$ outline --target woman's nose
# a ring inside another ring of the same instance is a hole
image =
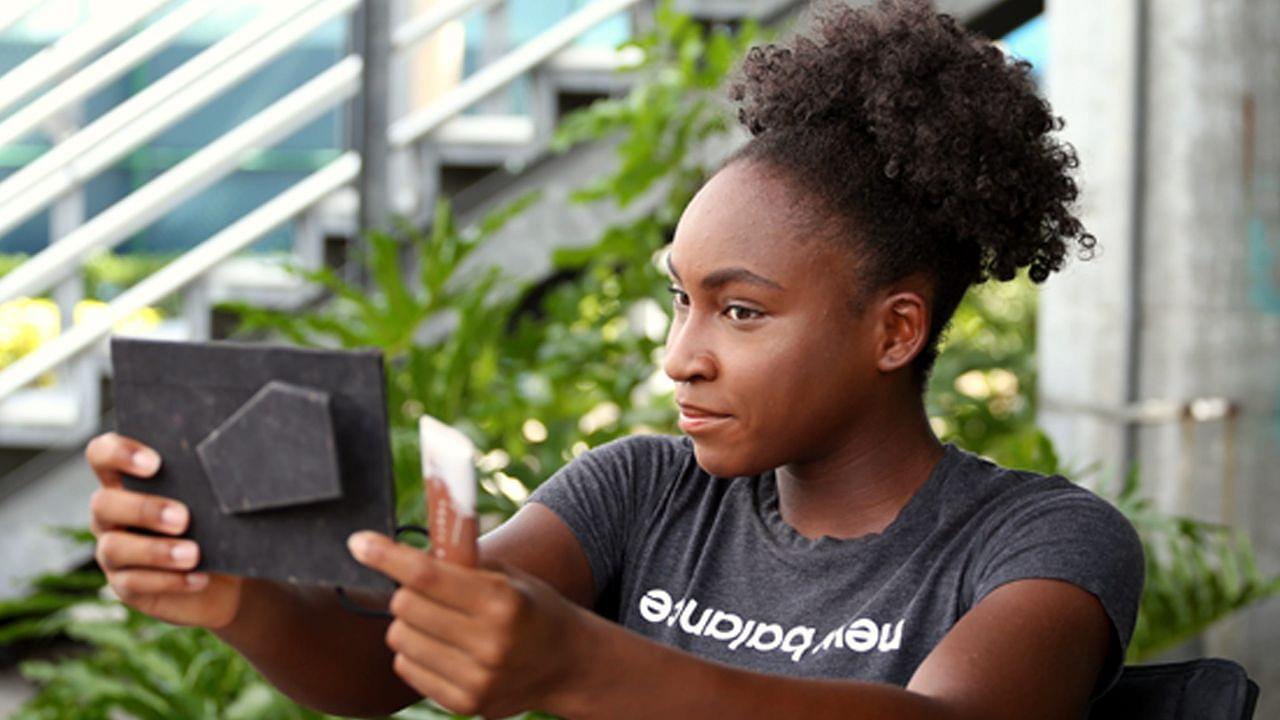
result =
[[[696,380],[713,380],[717,371],[715,360],[704,331],[697,322],[689,318],[675,317],[672,322],[668,333],[663,364],[664,372],[675,382],[690,382]]]

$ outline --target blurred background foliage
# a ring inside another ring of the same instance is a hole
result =
[[[281,313],[242,305],[226,306],[241,319],[238,336],[328,347],[381,347],[385,352],[393,456],[401,521],[422,522],[416,420],[424,411],[460,427],[481,449],[481,508],[490,526],[513,513],[530,491],[572,458],[591,447],[635,432],[675,432],[670,387],[657,366],[671,306],[659,258],[686,203],[712,170],[697,151],[702,141],[728,131],[731,119],[718,90],[739,56],[763,36],[756,26],[709,30],[664,6],[651,32],[629,43],[643,50],[639,81],[627,97],[597,102],[565,119],[554,141],[557,151],[606,136],[619,139],[617,169],[578,192],[576,201],[629,204],[652,193],[658,205],[638,220],[604,229],[597,243],[558,252],[550,279],[523,283],[467,262],[503,224],[539,198],[533,194],[490,213],[473,227],[458,228],[448,204],[440,204],[428,232],[405,226],[369,235],[362,260],[370,283],[354,286],[331,270],[302,273],[329,289],[329,300],[305,313]],[[0,605],[0,646],[64,635],[83,644],[69,660],[26,662],[22,672],[42,688],[17,718],[115,718],[118,712],[141,718],[324,718],[296,706],[265,683],[240,657],[204,631],[167,626],[125,609],[101,591],[100,573],[38,578],[29,597]],[[940,437],[1009,466],[1047,473],[1064,472],[1051,443],[1035,425],[1035,287],[1022,279],[974,288],[956,314],[928,388],[928,410]],[[1147,548],[1147,587],[1128,659],[1137,660],[1184,641],[1218,619],[1278,589],[1277,580],[1260,577],[1247,544],[1231,529],[1160,513],[1144,499],[1133,471],[1122,479],[1088,478],[1136,524]],[[450,717],[423,702],[398,717]],[[1078,480],[1089,473],[1078,469],[1064,473]]]
[[[172,259],[168,256],[152,255],[129,256],[112,253],[101,253],[85,262],[85,299],[75,303],[72,318],[65,318],[56,302],[48,297],[20,297],[0,304],[0,370],[58,336],[67,325],[82,322],[106,310],[105,302]],[[145,307],[115,325],[118,331],[144,332],[158,325],[163,317],[177,312],[180,301],[176,296],[158,307]],[[25,255],[0,254],[0,277],[29,258]],[[53,374],[49,373],[37,382],[42,385],[53,384]]]

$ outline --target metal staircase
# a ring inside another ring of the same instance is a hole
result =
[[[326,23],[370,13],[359,0],[288,0],[268,4],[241,26],[83,127],[67,122],[90,95],[154,56],[217,6],[214,0],[149,0],[108,21],[76,28],[0,78],[0,123],[0,146],[43,129],[56,140],[48,150],[0,182],[0,237],[43,211],[50,211],[50,244],[0,279],[0,302],[50,292],[66,318],[83,295],[83,263],[95,253],[111,249],[236,170],[247,159],[336,107],[369,113],[365,103],[383,103],[385,155],[363,164],[358,147],[346,151],[309,176],[222,229],[110,301],[102,315],[68,327],[58,337],[0,371],[0,449],[28,460],[7,474],[0,467],[0,525],[18,535],[0,549],[0,598],[16,592],[22,577],[76,560],[46,526],[84,524],[88,495],[96,484],[82,458],[83,443],[109,425],[101,390],[110,373],[106,342],[116,324],[139,309],[178,295],[183,313],[152,330],[153,335],[174,339],[209,339],[212,304],[232,298],[285,308],[310,302],[318,293],[282,269],[279,262],[242,253],[271,230],[292,223],[290,262],[312,268],[324,261],[326,238],[355,238],[360,224],[362,169],[382,174],[384,211],[423,222],[452,172],[505,170],[502,175],[519,178],[521,168],[547,170],[548,143],[565,94],[594,96],[623,92],[630,82],[616,70],[635,59],[624,51],[572,46],[575,39],[609,17],[626,12],[641,24],[653,13],[654,0],[591,0],[527,42],[494,54],[475,72],[431,104],[408,113],[402,92],[361,92],[364,87],[402,77],[408,52],[449,22],[479,11],[488,23],[502,23],[506,3],[493,0],[440,1],[421,16],[407,17],[405,0],[364,0],[393,19],[380,57],[373,45],[347,56],[100,213],[85,217],[85,185],[94,177],[225,93]],[[776,16],[795,5],[795,0],[745,0],[709,3],[705,14],[691,1],[682,8],[712,19]],[[530,86],[530,112],[520,115],[490,111],[491,97],[522,77]],[[40,4],[28,2],[0,10],[0,30]],[[32,382],[52,372],[57,382],[45,387]],[[605,158],[584,152],[598,166]]]

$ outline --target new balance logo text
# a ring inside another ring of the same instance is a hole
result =
[[[735,613],[709,607],[700,607],[699,601],[689,596],[677,600],[668,592],[657,588],[648,590],[640,599],[638,608],[642,617],[650,623],[663,623],[690,635],[707,638],[726,643],[729,649],[736,651],[743,647],[760,652],[782,652],[789,655],[793,662],[799,662],[806,652],[811,655],[834,648],[858,653],[895,651],[901,648],[904,620],[880,624],[868,618],[858,618],[827,633],[819,644],[813,645],[818,634],[815,628],[803,625],[786,628],[781,624],[745,618]]]

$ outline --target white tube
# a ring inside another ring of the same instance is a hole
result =
[[[420,433],[423,481],[428,505],[428,528],[431,540],[431,555],[443,561],[473,567],[477,561],[476,483],[473,445],[463,433],[425,414],[420,420]]]
[[[425,414],[420,420],[420,435],[424,472],[444,479],[460,513],[467,516],[474,516],[476,501],[474,447],[469,438],[460,431]]]

